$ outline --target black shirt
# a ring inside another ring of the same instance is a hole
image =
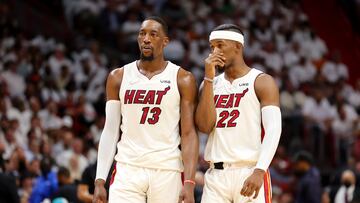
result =
[[[81,203],[81,202],[77,197],[77,185],[75,184],[67,184],[62,186],[52,195],[51,199],[53,200],[59,197],[63,197],[64,198],[70,203]]]
[[[81,179],[80,184],[83,184],[88,185],[89,191],[90,194],[94,194],[94,190],[95,188],[94,184],[96,176],[96,172],[97,162],[95,162],[95,163],[88,166],[84,171]],[[105,188],[107,191],[108,193],[110,178],[111,180],[111,176],[114,166],[114,164],[113,164],[110,171],[107,179],[105,184]]]
[[[0,172],[0,202],[3,203],[19,203],[20,201],[17,191],[17,189],[15,177],[12,176],[4,173]]]

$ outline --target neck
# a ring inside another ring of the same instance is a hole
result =
[[[231,82],[236,79],[245,75],[250,71],[250,68],[247,66],[242,58],[238,58],[240,59],[235,60],[231,66],[226,68],[225,71],[225,75],[226,79],[230,81]]]
[[[164,68],[167,62],[165,61],[163,57],[157,57],[159,58],[155,58],[151,61],[145,61],[140,59],[138,62],[138,68],[142,70],[152,72],[160,70]]]

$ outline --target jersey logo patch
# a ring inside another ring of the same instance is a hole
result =
[[[126,90],[125,93],[124,100],[124,104],[151,104],[160,105],[164,95],[170,90],[170,85],[163,90]]]

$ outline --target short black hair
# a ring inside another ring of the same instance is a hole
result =
[[[65,167],[60,167],[58,170],[57,175],[60,176],[61,175],[68,178],[70,177],[70,173],[69,169],[68,169]]]
[[[167,36],[169,31],[168,30],[168,26],[166,22],[161,17],[155,16],[151,16],[147,17],[144,21],[149,20],[153,20],[161,24],[161,25],[166,36]]]
[[[313,156],[308,152],[303,150],[301,151],[300,151],[295,154],[293,160],[294,158],[294,162],[304,161],[310,164],[310,165],[314,164]]]
[[[241,28],[238,26],[234,24],[223,24],[221,25],[220,25],[214,28],[213,31],[225,30],[230,31],[236,32],[241,34],[244,35],[244,34]]]

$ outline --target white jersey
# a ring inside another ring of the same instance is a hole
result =
[[[121,105],[121,111],[122,119],[121,128],[122,134],[121,139],[117,145],[118,151],[115,160],[122,163],[148,168],[164,169],[182,171],[183,167],[181,157],[181,153],[178,147],[180,143],[179,127],[180,115],[180,96],[177,84],[177,77],[179,66],[169,62],[163,72],[156,75],[149,79],[139,72],[135,61],[124,66],[124,73],[119,94]]]
[[[216,77],[213,85],[215,106],[216,108],[217,118],[214,129],[212,131],[209,136],[205,151],[205,160],[211,162],[247,162],[256,163],[260,153],[262,127],[261,126],[261,111],[260,103],[256,95],[254,86],[255,80],[262,72],[256,69],[251,69],[245,76],[236,79],[231,83],[223,77],[226,75],[223,73]]]

